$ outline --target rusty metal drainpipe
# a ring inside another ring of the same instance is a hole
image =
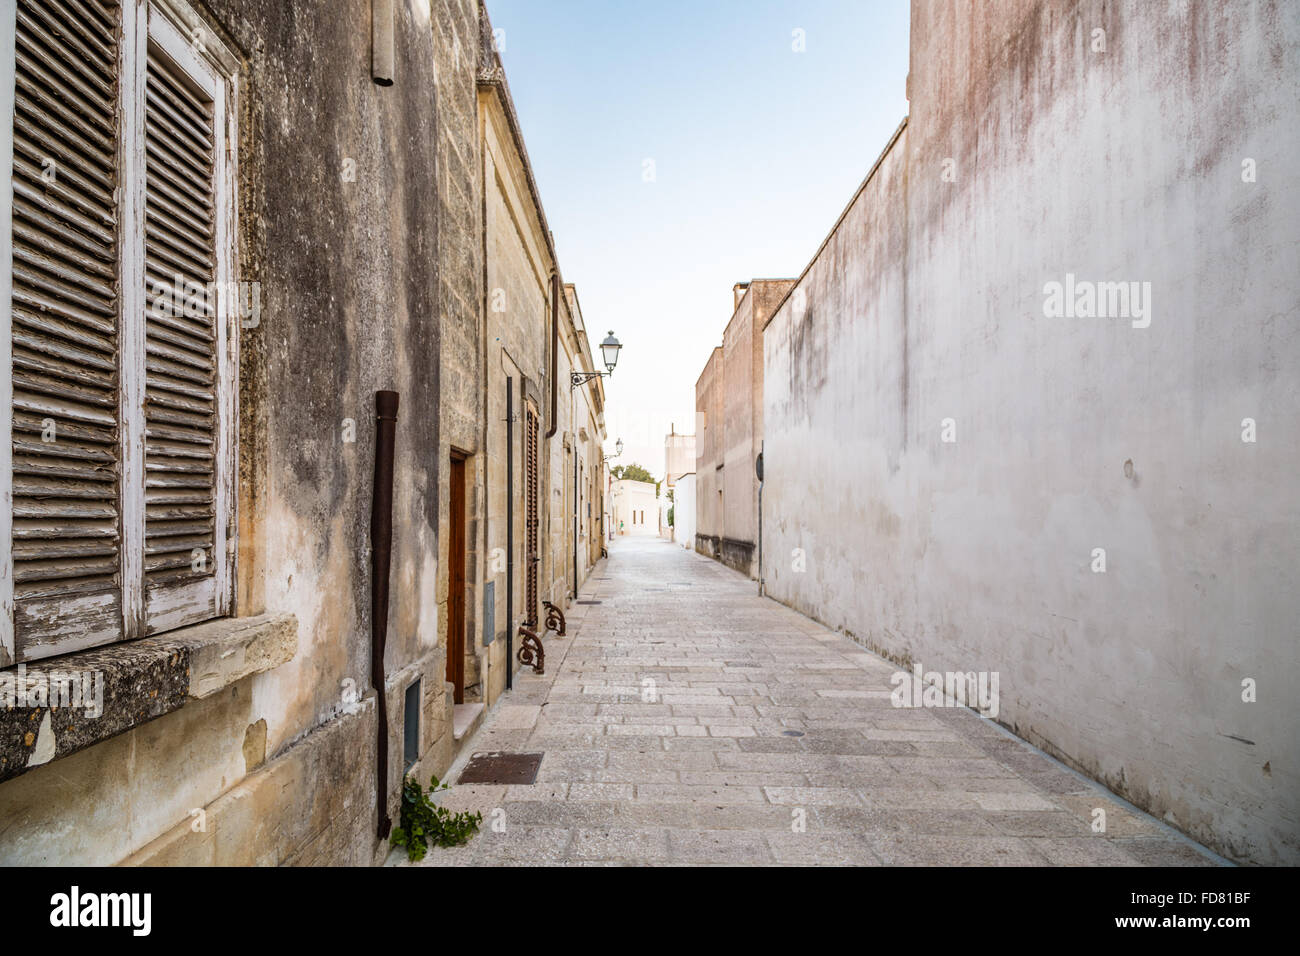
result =
[[[506,413],[507,435],[507,474],[506,478],[507,530],[507,568],[506,591],[507,615],[506,642],[506,690],[512,689],[514,656],[513,651],[513,641],[515,626],[513,621],[514,603],[514,491],[513,483],[514,465],[513,425],[514,421],[513,394],[513,377],[507,377]]]
[[[765,586],[763,562],[763,522],[762,509],[763,487],[763,454],[765,442],[760,442],[760,452],[758,458],[757,476],[759,481],[758,490],[758,535],[758,593],[760,597],[765,595]]]
[[[558,339],[559,275],[554,271],[551,275],[551,314],[552,322],[550,371],[551,389],[549,423],[545,438],[549,440],[555,435],[558,426],[557,415],[557,403]]]
[[[372,577],[371,581],[372,605],[371,679],[377,695],[378,723],[377,756],[378,834],[381,839],[387,838],[392,827],[388,811],[388,722],[384,660],[388,617],[392,530],[393,476],[396,420],[399,398],[396,391],[377,391],[376,396],[377,420],[375,446],[375,463],[371,531]]]
[[[384,87],[393,86],[395,67],[395,43],[394,0],[371,0],[372,6],[372,79],[375,84]]]
[[[582,489],[578,488],[577,465],[577,431],[573,435],[573,600],[577,601],[577,535],[578,511],[581,507]]]

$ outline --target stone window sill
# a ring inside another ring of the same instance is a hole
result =
[[[0,783],[43,764],[91,746],[180,708],[189,700],[209,697],[243,678],[272,669],[290,660],[297,652],[298,628],[294,615],[263,615],[253,617],[220,619],[150,637],[84,651],[0,671]]]

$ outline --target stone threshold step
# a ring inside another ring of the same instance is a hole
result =
[[[453,705],[453,738],[458,741],[465,737],[468,732],[475,727],[484,711],[484,703],[480,702]]]

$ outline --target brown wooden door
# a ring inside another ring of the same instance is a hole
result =
[[[537,412],[531,404],[526,409],[525,447],[524,454],[525,474],[524,478],[525,494],[525,619],[530,627],[536,628],[538,620],[538,582],[540,558],[539,538],[540,534],[538,435],[539,423]]]
[[[467,560],[466,533],[466,462],[464,458],[453,454],[450,461],[449,539],[448,553],[449,567],[448,598],[448,639],[446,669],[446,680],[454,685],[454,704],[464,703],[465,621],[466,566]]]

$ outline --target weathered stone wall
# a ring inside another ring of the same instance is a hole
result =
[[[309,858],[331,863],[366,860],[383,850],[375,836],[374,760],[356,759],[374,751],[374,698],[357,702],[370,685],[369,525],[374,457],[374,391],[394,388],[401,396],[396,445],[392,582],[388,652],[391,798],[396,807],[401,767],[402,691],[410,678],[423,673],[426,689],[440,687],[434,590],[437,538],[439,308],[436,257],[439,216],[432,23],[426,3],[397,4],[397,82],[389,89],[371,83],[369,0],[339,0],[327,10],[316,3],[210,0],[211,23],[242,55],[240,138],[240,277],[262,287],[261,323],[241,338],[238,615],[292,613],[299,625],[297,654],[288,663],[0,787],[3,862],[113,863],[141,849],[143,858],[279,863]],[[424,744],[432,751],[438,723],[425,720]],[[191,829],[198,810],[206,811],[206,831]]]
[[[806,571],[767,560],[767,592],[899,661],[938,671],[999,671],[1001,723],[1204,843],[1237,860],[1293,864],[1300,859],[1300,793],[1293,686],[1300,673],[1294,645],[1300,504],[1294,493],[1300,417],[1292,371],[1300,366],[1293,261],[1300,237],[1300,26],[1284,4],[1025,3],[912,5],[911,117],[765,332],[765,555],[805,552]],[[1150,318],[1046,318],[1045,286],[1070,274],[1087,281],[1150,282]],[[1258,441],[1242,441],[1244,418],[1258,422]],[[1246,679],[1258,681],[1258,702],[1242,702]]]
[[[754,465],[762,444],[763,345],[762,328],[795,280],[756,280],[735,286],[735,309],[723,332],[721,348],[714,351],[697,386],[697,410],[714,410],[704,418],[713,433],[699,439],[697,518],[698,549],[754,579],[758,572],[758,483]]]
[[[440,353],[440,478],[438,488],[439,539],[438,608],[439,647],[447,648],[449,561],[450,470],[448,466],[453,450],[466,456],[466,502],[465,689],[465,701],[480,701],[484,695],[481,596],[486,561],[481,546],[485,501],[482,419],[484,414],[483,315],[482,167],[480,162],[477,89],[480,35],[478,0],[444,0],[433,25],[436,78],[434,96],[438,114],[438,186],[440,222],[437,255],[439,308],[442,333]]]
[[[716,557],[719,536],[722,530],[722,513],[720,495],[722,475],[718,468],[722,461],[724,446],[725,417],[722,412],[722,385],[721,381],[722,347],[713,349],[696,384],[697,490],[696,551]]]
[[[757,565],[757,498],[752,452],[753,443],[754,405],[761,403],[762,374],[755,371],[755,358],[761,356],[761,330],[754,334],[754,291],[752,283],[746,290],[727,325],[722,336],[721,384],[723,481],[721,541],[718,556],[723,562],[744,574],[754,576]]]
[[[577,459],[576,499],[570,493],[570,509],[566,517],[570,560],[568,579],[571,592],[573,587],[573,555],[576,548],[577,585],[579,589],[600,556],[600,475],[605,434],[603,419],[604,392],[602,379],[594,379],[572,390],[569,431],[574,437],[574,453]],[[567,283],[563,290],[567,323],[564,336],[565,361],[571,369],[589,372],[597,370],[575,287]],[[566,480],[571,484],[575,481],[571,462]],[[567,389],[566,377],[559,378],[561,390]]]
[[[561,294],[560,309],[561,323],[558,338],[556,389],[556,432],[551,444],[549,481],[550,489],[546,531],[548,541],[547,550],[552,559],[546,565],[548,572],[547,589],[552,596],[548,599],[564,608],[572,586],[573,548],[573,498],[576,492],[573,475],[575,456],[577,452],[576,417],[582,396],[569,386],[571,372],[575,370],[576,336],[572,326],[572,316],[567,298]]]
[[[525,158],[517,149],[500,91],[481,87],[479,96],[485,185],[486,287],[488,292],[487,333],[488,444],[489,550],[507,550],[507,493],[514,494],[513,620],[507,620],[507,571],[501,568],[496,589],[500,627],[514,632],[525,619],[526,515],[524,492],[525,403],[531,403],[538,415],[539,487],[539,600],[556,601],[557,574],[563,571],[562,538],[553,538],[552,499],[561,467],[555,460],[563,461],[562,429],[549,442],[545,437],[550,416],[550,277],[553,267],[540,214],[531,192]],[[494,643],[489,702],[505,687],[505,639]],[[514,393],[514,423],[507,423],[507,378]],[[514,475],[507,474],[509,435],[514,443]]]
[[[370,537],[376,389],[399,392],[393,512],[393,552],[386,677],[390,814],[397,818],[403,764],[404,691],[420,680],[420,755],[409,771],[423,778],[446,771],[456,750],[447,681],[449,461],[453,451],[467,459],[466,701],[494,702],[506,684],[505,635],[524,615],[523,407],[530,400],[540,414],[541,598],[564,604],[575,558],[573,455],[598,460],[603,427],[590,388],[575,402],[561,386],[555,439],[545,440],[550,411],[550,276],[557,267],[498,59],[481,39],[491,27],[478,0],[399,1],[395,84],[381,89],[370,80],[370,0],[344,0],[332,5],[212,0],[212,26],[242,52],[240,143],[241,278],[262,286],[261,324],[242,341],[238,616],[265,615],[282,656],[228,676],[229,686],[196,699],[179,679],[159,718],[0,784],[0,862],[294,864],[378,862],[389,849],[376,835],[377,696],[370,686]],[[569,356],[591,356],[564,296],[559,381],[567,385]],[[514,495],[514,621],[507,619],[505,566],[507,493]],[[514,475],[506,475],[506,377],[514,388]],[[481,609],[488,580],[496,591],[491,634]],[[296,620],[296,644],[275,629]]]

